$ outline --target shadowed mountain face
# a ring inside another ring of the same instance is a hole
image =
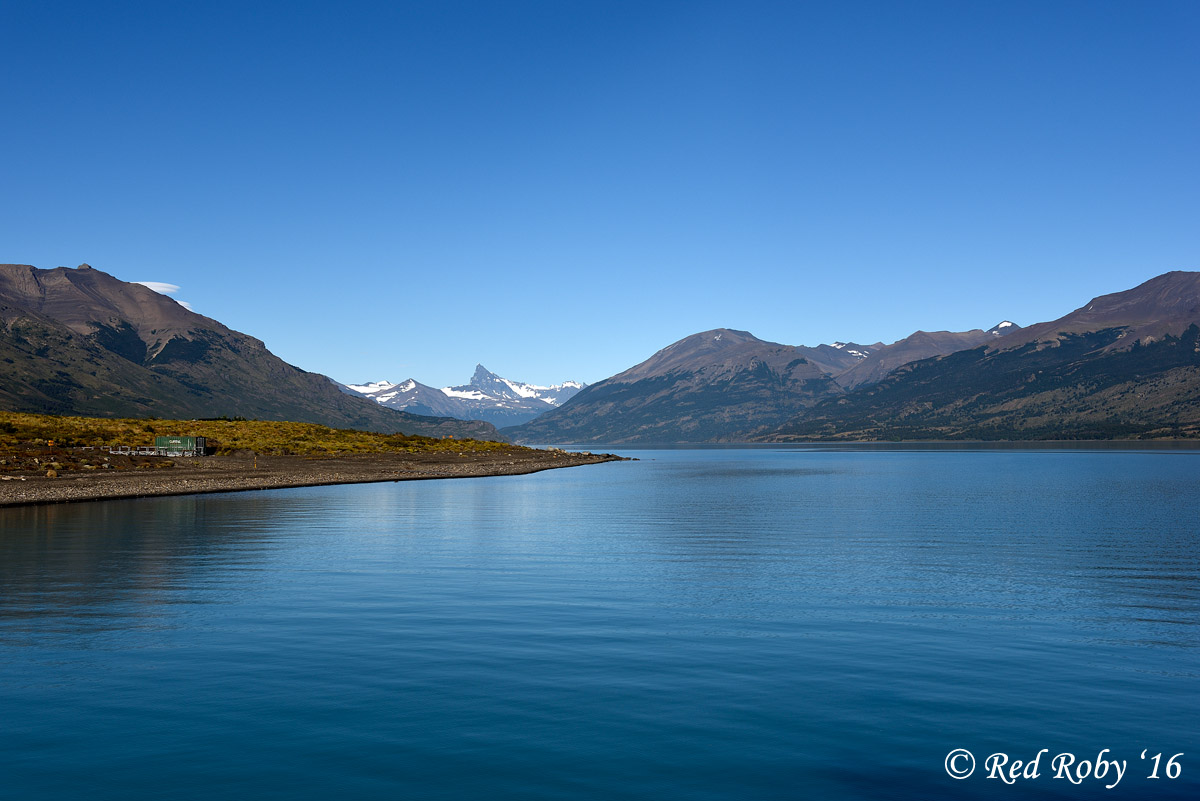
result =
[[[1191,325],[1200,321],[1200,272],[1174,271],[1155,277],[1132,289],[1094,298],[1086,305],[1056,320],[1031,326],[1008,336],[994,344],[993,348],[1010,348],[1034,341],[1051,341],[1061,334],[1083,334],[1109,329],[1121,329],[1122,336],[1107,347],[1117,349],[1131,348],[1136,340],[1146,344],[1168,335],[1178,336]]]
[[[618,375],[584,389],[564,405],[522,426],[504,429],[504,433],[527,442],[590,443],[657,443],[713,441],[727,436],[732,432],[783,422],[799,408],[841,391],[828,373],[805,358],[807,349],[765,342],[744,331],[716,329],[685,338],[660,351],[642,363]]]
[[[1144,346],[1135,339],[1131,347],[1115,347],[1126,338],[1124,328],[1058,335],[1054,343],[1032,342],[991,352],[985,346],[905,365],[879,383],[798,413],[789,423],[759,438],[771,441],[795,441],[813,439],[882,440],[946,439],[1011,440],[1042,439],[1102,439],[1131,436],[1200,437],[1200,329],[1194,324],[1176,336],[1167,335]]]
[[[665,348],[642,363],[585,390],[562,407],[523,426],[504,429],[505,433],[525,442],[609,444],[695,442],[745,439],[750,430],[768,430],[824,399],[844,395],[845,388],[873,383],[909,361],[994,341],[1020,327],[1008,323],[988,331],[918,333],[890,345],[843,343],[807,347],[765,342],[744,331],[717,329],[690,336]]]
[[[839,343],[809,349],[763,342],[744,332],[720,328],[680,340],[635,367],[585,390],[561,408],[523,426],[504,430],[522,441],[550,443],[648,443],[760,440],[851,439],[1026,439],[1200,436],[1200,272],[1171,272],[1124,292],[1102,296],[1058,320],[1023,328],[1007,320],[986,331],[916,333],[891,345],[856,346]]]
[[[319,423],[339,427],[436,435],[495,437],[495,428],[485,423],[440,420],[392,411],[365,399],[340,392],[328,378],[290,366],[269,352],[261,341],[231,329],[141,285],[124,282],[93,268],[41,270],[27,265],[0,265],[0,409],[107,416],[152,416],[182,418],[226,416]]]
[[[867,439],[1099,439],[1124,436],[1200,437],[1200,272],[1171,272],[1129,290],[1100,297],[1058,320],[1030,326],[983,346],[905,365],[873,386],[860,388],[840,399],[798,412],[790,422],[763,438],[780,441],[826,438]]]

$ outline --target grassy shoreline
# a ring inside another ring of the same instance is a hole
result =
[[[0,507],[343,484],[529,474],[549,469],[622,460],[615,455],[535,449],[500,442],[373,433],[302,423],[235,420],[106,419],[0,412]],[[213,456],[181,458],[109,453],[100,448],[147,446],[161,436],[206,436],[216,452]]]
[[[518,447],[507,443],[469,439],[437,438],[399,433],[386,434],[350,429],[337,429],[313,423],[230,419],[179,420],[151,418],[119,418],[115,419],[0,411],[0,454],[21,447],[45,447],[51,442],[61,448],[153,445],[155,436],[205,436],[215,453],[224,454],[242,450],[274,455],[337,455],[364,453],[461,451],[482,452]]]

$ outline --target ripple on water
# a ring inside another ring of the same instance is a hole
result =
[[[1200,453],[1077,450],[759,449],[638,453],[642,460],[505,478],[331,487],[3,510],[0,514],[0,771],[15,798],[209,798],[219,794],[287,798],[898,798],[1053,796],[1067,791],[1051,782],[998,790],[987,780],[951,782],[941,767],[948,750],[1112,749],[1134,760],[1141,749],[1196,751],[1200,590]],[[1195,797],[1196,770],[1177,781],[1119,787],[1139,797]]]

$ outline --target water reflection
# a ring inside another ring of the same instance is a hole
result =
[[[14,508],[0,513],[0,636],[11,638],[54,619],[59,626],[95,629],[110,625],[149,625],[161,606],[207,603],[215,593],[235,591],[247,571],[263,569],[275,548],[320,511],[320,505],[302,495],[279,492],[238,495],[219,495]]]
[[[1194,745],[1200,589],[1200,459],[1186,453],[799,449],[640,452],[641,461],[495,479],[381,484],[0,511],[0,761],[5,780],[21,798],[82,796],[100,784],[122,799],[250,794],[284,797],[543,798],[877,798],[986,797],[988,785],[944,787],[939,762],[950,747],[1142,747],[1159,741],[1184,752]],[[1197,791],[1195,781],[1166,787],[1182,798]],[[1021,795],[1054,795],[1050,785]]]

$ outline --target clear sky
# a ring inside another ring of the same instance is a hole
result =
[[[349,382],[413,377],[433,385],[465,383],[477,361],[510,378],[538,383],[604,379],[691,332],[726,326],[788,344],[891,341],[918,330],[986,328],[1006,318],[1025,324],[1060,316],[1099,294],[1125,289],[1170,269],[1200,269],[1200,3],[1194,2],[585,2],[495,2],[71,3],[7,0],[1,4],[0,260],[47,268],[86,262],[126,280],[170,283],[195,310],[262,339],[287,362]]]

